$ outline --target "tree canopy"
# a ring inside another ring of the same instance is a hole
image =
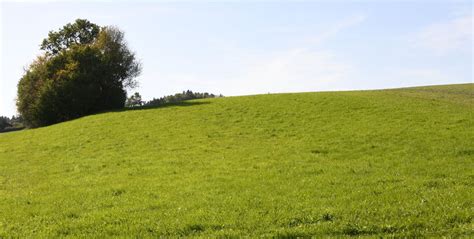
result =
[[[17,107],[27,126],[34,127],[52,124],[107,110],[123,108],[126,100],[126,89],[135,87],[137,83],[134,78],[140,74],[141,66],[134,54],[128,47],[124,39],[124,33],[117,28],[109,26],[100,27],[83,19],[79,19],[74,22],[66,25],[58,31],[51,31],[41,45],[41,49],[46,51],[34,61],[26,70],[18,85]]]
[[[73,23],[69,23],[64,26],[58,31],[49,31],[48,38],[44,39],[41,45],[41,49],[51,54],[57,54],[63,50],[68,48],[75,44],[89,44],[93,42],[97,37],[100,31],[100,27],[84,19],[78,19]]]

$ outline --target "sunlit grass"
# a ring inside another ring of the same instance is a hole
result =
[[[370,236],[473,236],[474,154],[474,84],[377,91],[278,94],[198,100],[167,107],[100,114],[44,128],[0,134],[0,237],[98,237],[121,236],[129,237],[182,236]]]

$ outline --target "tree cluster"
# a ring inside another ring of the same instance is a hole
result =
[[[126,100],[126,89],[136,86],[135,77],[141,72],[141,65],[136,59],[134,53],[130,51],[124,39],[124,33],[115,27],[108,26],[102,27],[83,19],[78,19],[74,23],[66,25],[58,31],[51,31],[47,38],[42,41],[41,48],[45,52],[35,60],[26,70],[18,85],[17,100],[17,108],[27,126],[36,127],[48,125],[107,110],[123,108]]]
[[[11,127],[12,126],[10,122],[10,119],[8,117],[0,116],[0,130],[2,130],[8,127]]]
[[[154,98],[149,101],[143,102],[139,105],[148,106],[159,106],[167,104],[176,103],[188,100],[196,99],[211,98],[219,97],[223,97],[223,95],[218,95],[212,94],[205,92],[206,93],[193,92],[190,90],[186,90],[188,91],[184,91],[181,93],[177,93],[173,95],[170,95],[158,98]],[[138,94],[139,97],[139,93],[134,93]],[[140,95],[140,99],[141,101],[141,97]]]

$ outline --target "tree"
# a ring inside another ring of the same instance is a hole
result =
[[[144,102],[143,103],[141,95],[137,92],[134,93],[134,94],[127,99],[125,106],[128,107],[133,107],[142,106]]]
[[[89,44],[93,42],[97,37],[101,28],[97,25],[92,23],[84,19],[78,19],[72,24],[70,23],[64,26],[58,31],[49,31],[48,38],[44,39],[41,45],[41,50],[45,50],[48,54],[57,54],[61,52],[61,51],[70,47],[74,44]]]
[[[100,27],[86,20],[78,19],[74,23],[66,25],[58,31],[49,33],[48,38],[44,39],[40,48],[46,52],[37,58],[26,70],[18,85],[17,108],[27,126],[36,127],[52,124],[107,110],[123,108],[126,100],[126,89],[135,87],[137,83],[134,79],[141,72],[141,65],[136,59],[134,53],[130,51],[124,40],[124,33],[115,27]]]
[[[8,117],[0,116],[0,130],[2,130],[8,127],[11,127],[12,125],[11,126],[10,121]]]

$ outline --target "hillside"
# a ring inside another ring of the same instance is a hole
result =
[[[280,94],[220,98],[191,101],[165,107],[99,114],[43,128],[0,134],[0,237],[94,237],[123,236],[127,237],[186,236],[331,236],[474,236],[474,171],[474,84],[466,84],[389,90]]]

